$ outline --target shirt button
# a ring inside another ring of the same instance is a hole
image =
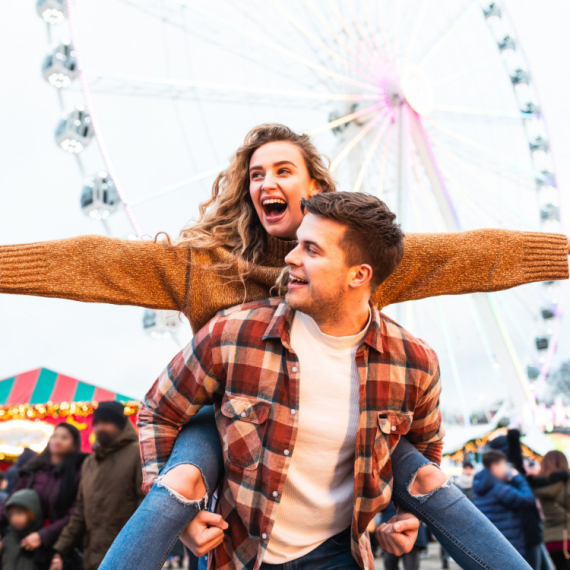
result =
[[[287,456],[289,455],[289,450],[285,449],[287,450],[284,450],[284,455]]]
[[[296,410],[295,409],[291,409],[291,414],[294,415],[296,414]]]
[[[295,366],[292,367],[292,372],[296,373],[298,370],[299,369]]]
[[[396,431],[396,426],[392,426],[391,429],[392,431]]]
[[[276,497],[278,496],[278,492],[277,491],[273,491],[272,495],[274,496],[272,497]]]
[[[265,533],[262,534],[262,539],[266,540],[267,538],[267,534]]]
[[[242,417],[246,417],[247,415],[248,414],[244,411],[242,412],[241,412],[240,416]]]

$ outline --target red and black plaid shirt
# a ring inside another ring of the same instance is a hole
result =
[[[297,436],[299,416],[299,361],[290,344],[290,332],[294,312],[280,299],[269,299],[235,307],[221,312],[196,334],[189,346],[182,350],[157,380],[144,399],[138,416],[145,490],[149,490],[172,451],[179,430],[203,405],[214,404],[218,429],[223,446],[225,473],[218,509],[230,526],[223,543],[213,553],[215,569],[259,569],[277,514]],[[372,317],[370,327],[356,355],[360,379],[360,417],[355,450],[355,505],[352,526],[352,553],[363,569],[372,570],[374,565],[366,528],[373,516],[387,506],[391,496],[392,470],[390,456],[403,434],[430,460],[440,462],[443,432],[439,407],[440,386],[438,361],[433,349],[382,314],[371,303]]]

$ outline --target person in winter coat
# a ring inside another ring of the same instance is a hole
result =
[[[527,554],[525,558],[533,570],[539,570],[542,568],[543,530],[543,523],[541,515],[538,509],[536,497],[534,503],[527,508],[522,515],[525,521],[524,530],[525,550]],[[526,479],[527,474],[523,459],[522,448],[520,440],[521,435],[519,429],[509,429],[506,435],[499,436],[491,441],[487,446],[491,449],[495,449],[501,451],[506,454],[508,462]]]
[[[142,501],[144,497],[142,490],[142,472],[137,432],[124,414],[124,406],[118,402],[101,402],[93,413],[93,431],[96,437],[92,454],[84,461],[81,472],[81,478],[75,509],[68,524],[63,530],[54,547],[57,553],[53,558],[51,570],[62,570],[62,557],[83,540],[84,552],[84,570],[96,570],[99,566],[115,538]]]
[[[19,475],[15,487],[16,492],[22,489],[33,489],[39,497],[44,518],[46,522],[40,529],[31,533],[23,539],[23,546],[30,551],[35,551],[35,560],[41,570],[48,570],[53,554],[52,547],[67,524],[73,511],[80,478],[81,465],[86,456],[81,450],[81,436],[79,430],[72,425],[64,422],[57,426],[48,444],[42,453],[34,456],[19,469]],[[70,555],[65,567],[74,570],[81,568],[76,555]],[[0,519],[4,518],[4,509],[0,506]]]
[[[463,492],[470,501],[473,501],[473,483],[475,474],[475,470],[473,464],[469,462],[463,462],[462,473],[455,481],[456,486]]]
[[[524,558],[527,554],[524,531],[524,511],[530,507],[535,501],[534,494],[523,476],[515,469],[510,467],[505,454],[497,450],[489,450],[483,456],[484,469],[475,475],[473,487],[474,495],[474,503],[489,519]]]
[[[40,501],[37,493],[29,488],[15,492],[13,496],[9,498],[5,506],[6,515],[9,521],[8,531],[2,541],[2,570],[39,570],[39,565],[34,561],[35,553],[21,546],[22,540],[31,533],[39,531],[43,524],[43,519]]]
[[[544,536],[546,547],[557,570],[570,570],[570,555],[568,541],[568,532],[570,532],[570,472],[567,458],[561,451],[550,451],[543,458],[539,474],[534,477],[529,477],[529,482],[541,504],[545,520]]]
[[[15,490],[18,482],[19,476],[19,470],[29,461],[33,458],[38,455],[36,452],[26,447],[17,459],[15,465],[9,468],[6,472],[7,485],[5,490],[9,497]]]

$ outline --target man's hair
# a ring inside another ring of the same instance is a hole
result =
[[[502,461],[508,460],[506,454],[501,451],[497,450],[489,450],[483,454],[482,460],[485,468],[489,469],[493,465]]]
[[[464,468],[462,469],[469,468],[473,469],[474,467],[472,463],[468,461],[465,461],[462,466]]]
[[[395,223],[395,214],[391,212],[385,203],[376,197],[366,193],[356,192],[337,192],[333,193],[320,193],[308,199],[302,199],[302,211],[336,221],[347,227],[340,246],[344,249],[346,263],[350,266],[366,263],[372,267],[371,288],[375,289],[393,273],[404,255],[404,234],[399,225]]]

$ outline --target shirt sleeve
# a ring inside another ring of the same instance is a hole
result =
[[[176,355],[167,367],[160,375],[141,403],[138,417],[138,421],[143,477],[143,489],[146,494],[154,483],[160,471],[170,456],[180,428],[204,406],[213,403],[223,395],[224,385],[219,377],[221,367],[214,362],[210,329],[212,325],[202,328],[188,346]]]
[[[439,363],[435,352],[425,344],[430,370],[426,375],[414,413],[412,424],[407,438],[426,458],[439,465],[441,461],[445,431],[442,425],[442,417],[440,406],[441,385]]]
[[[568,265],[568,238],[562,234],[485,229],[455,233],[407,234],[404,257],[394,273],[375,291],[372,300],[379,309],[390,304],[441,295],[499,291],[531,282],[567,279],[569,274]]]

